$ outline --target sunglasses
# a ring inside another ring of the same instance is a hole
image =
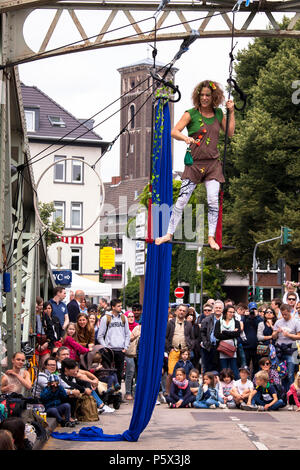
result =
[[[212,311],[212,309],[203,309],[203,311]]]
[[[262,365],[271,365],[271,363],[270,362],[266,362]]]
[[[288,300],[296,301],[296,298],[288,298]]]

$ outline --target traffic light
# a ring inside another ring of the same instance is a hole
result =
[[[281,244],[286,244],[292,241],[292,229],[291,229],[288,227],[281,227]]]
[[[248,290],[248,301],[251,302],[249,301],[254,301],[254,293],[252,285],[251,288],[249,285]]]
[[[258,302],[262,302],[263,300],[263,288],[259,287],[256,287],[256,291],[255,300]]]

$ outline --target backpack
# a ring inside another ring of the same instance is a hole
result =
[[[25,400],[23,399],[12,396],[13,394],[11,395],[2,395],[0,398],[0,404],[4,406],[5,409],[7,414],[7,417],[21,417],[22,412],[24,409]]]
[[[278,363],[275,369],[277,370],[278,374],[281,379],[285,378],[288,374],[288,370],[286,361],[285,361]]]
[[[0,405],[0,423],[2,423],[8,416],[8,414],[7,409],[5,404],[1,402]]]
[[[107,334],[108,329],[112,319],[112,316],[108,314],[104,315],[106,316],[106,320],[107,324],[106,331],[104,336],[104,340]],[[126,318],[124,314],[121,314],[121,318],[122,320],[123,326],[125,326]]]
[[[79,421],[87,422],[98,421],[99,419],[97,405],[95,400],[92,396],[88,395],[81,395],[77,400],[75,410],[75,416],[78,420]]]

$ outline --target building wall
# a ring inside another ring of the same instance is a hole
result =
[[[38,187],[38,197],[40,202],[64,202],[65,208],[65,228],[63,232],[64,237],[63,241],[67,242],[73,249],[79,249],[81,253],[81,265],[80,274],[88,274],[90,278],[98,279],[98,274],[93,271],[99,270],[99,247],[94,245],[99,242],[100,221],[99,220],[86,232],[79,237],[71,239],[71,235],[76,235],[84,229],[71,227],[71,203],[82,203],[82,227],[86,228],[92,224],[100,210],[100,200],[101,194],[99,181],[94,171],[87,166],[83,164],[83,183],[71,182],[72,161],[65,161],[66,170],[65,175],[65,182],[58,182],[54,181],[54,176],[55,166],[51,167],[42,178]],[[36,183],[42,174],[49,165],[53,164],[56,156],[62,156],[66,158],[79,157],[91,165],[95,162],[101,152],[100,148],[81,146],[67,146],[62,149],[54,145],[51,149],[52,154],[32,165],[33,170]],[[30,147],[31,155],[33,156],[44,150],[47,144],[35,143],[31,142]],[[99,162],[95,169],[99,173]]]

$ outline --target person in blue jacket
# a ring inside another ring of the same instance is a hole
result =
[[[48,384],[41,393],[40,398],[42,402],[49,417],[54,417],[62,427],[75,427],[75,421],[70,422],[71,414],[71,404],[63,402],[67,399],[67,394],[65,390],[59,383],[59,378],[57,375],[51,374],[49,378]]]

